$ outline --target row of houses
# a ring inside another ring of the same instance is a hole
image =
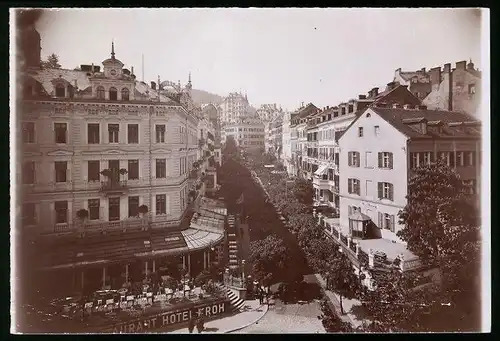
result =
[[[473,66],[462,61],[457,63],[453,70],[449,63],[442,68],[434,68],[427,72],[423,69],[415,72],[396,71],[394,78],[382,91],[376,87],[358,97],[331,107],[318,108],[313,104],[302,105],[297,111],[283,116],[280,122],[281,143],[275,143],[277,130],[269,141],[274,144],[267,151],[273,153],[283,162],[290,176],[303,177],[311,181],[315,190],[314,198],[317,206],[329,206],[337,213],[331,221],[340,233],[351,238],[365,250],[379,250],[389,254],[391,249],[397,249],[396,255],[406,248],[396,233],[402,228],[398,221],[398,212],[405,206],[409,179],[412,169],[442,159],[458,173],[474,199],[478,199],[481,182],[481,155],[480,86],[481,74]]]

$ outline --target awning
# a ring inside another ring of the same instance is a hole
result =
[[[189,251],[192,251],[206,248],[210,246],[210,245],[214,245],[218,243],[223,240],[224,236],[223,234],[216,233],[204,231],[198,229],[192,228],[186,229],[188,230],[181,231],[187,244]]]
[[[353,220],[358,221],[370,221],[371,219],[370,217],[362,213],[357,210],[356,211],[347,218]]]
[[[326,170],[328,169],[328,165],[321,165],[314,173],[314,175],[321,176],[324,174],[325,174]]]

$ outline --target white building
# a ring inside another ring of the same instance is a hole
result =
[[[240,93],[235,92],[229,94],[223,101],[219,106],[220,110],[220,116],[222,124],[231,123],[236,123],[252,115],[250,106],[248,100],[247,96]]]
[[[386,253],[389,259],[393,259],[397,255],[391,253],[394,249],[405,250],[390,242],[403,243],[395,234],[404,227],[398,223],[398,213],[407,203],[406,199],[409,175],[414,167],[432,162],[438,158],[444,158],[460,175],[463,180],[470,185],[472,194],[479,191],[480,163],[479,159],[481,135],[480,124],[468,115],[456,112],[429,110],[424,106],[419,106],[415,109],[405,108],[383,108],[376,106],[367,109],[360,115],[339,139],[340,158],[339,171],[343,175],[340,182],[340,228],[343,233],[357,239],[362,249],[377,249]],[[362,214],[367,223],[362,227],[351,217],[357,212]]]
[[[286,112],[283,114],[282,133],[282,152],[283,162],[286,169],[289,175],[294,174],[292,171],[293,164],[291,159],[292,157],[291,133],[290,123],[291,121],[291,113]]]

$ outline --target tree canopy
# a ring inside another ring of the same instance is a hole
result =
[[[259,280],[269,279],[276,280],[282,278],[288,266],[290,266],[291,255],[283,240],[279,238],[275,235],[271,234],[264,239],[251,242],[250,249],[249,259],[252,264],[254,276]]]
[[[46,60],[42,60],[40,63],[42,68],[47,69],[60,69],[61,67],[61,65],[59,63],[59,57],[57,54],[53,53],[49,55]]]

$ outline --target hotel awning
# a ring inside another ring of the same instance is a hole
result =
[[[324,174],[325,174],[326,170],[328,169],[328,165],[321,165],[314,173],[314,175],[321,176]]]
[[[225,234],[222,234],[200,230],[195,228],[190,228],[181,232],[187,244],[189,251],[193,251],[206,248],[210,246],[210,245],[214,245],[218,243],[223,240]]]

